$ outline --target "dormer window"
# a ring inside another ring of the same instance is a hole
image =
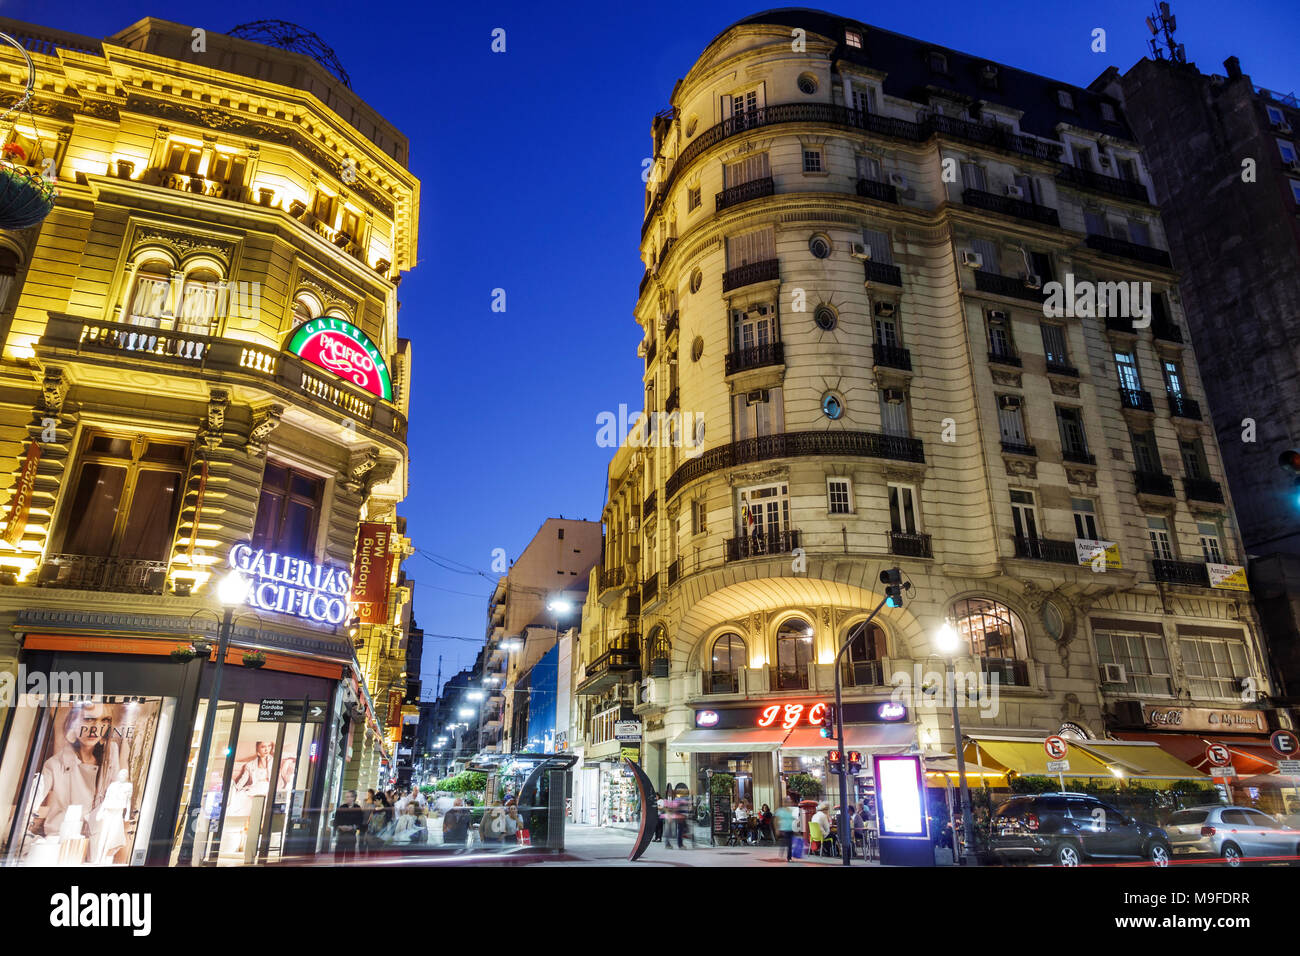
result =
[[[1109,103],[1104,102],[1100,104],[1100,113],[1103,121],[1112,123],[1117,122],[1117,116],[1116,111],[1113,105]]]
[[[1060,108],[1073,111],[1075,108],[1074,98],[1071,91],[1065,89],[1061,89],[1057,91],[1058,103]]]
[[[845,46],[860,49],[862,46],[862,37],[861,33],[854,31],[846,31],[845,36]]]
[[[947,57],[942,53],[938,52],[931,52],[928,56],[928,61],[931,72],[946,74],[948,71]]]

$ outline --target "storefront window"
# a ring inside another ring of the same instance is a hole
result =
[[[809,685],[808,669],[812,659],[814,629],[804,619],[793,618],[783,623],[777,635],[777,689],[807,689]]]
[[[712,654],[710,689],[710,693],[738,693],[738,676],[740,668],[746,666],[747,660],[746,646],[742,638],[734,633],[728,633],[719,637],[714,643]]]
[[[8,863],[26,865],[124,865],[144,860],[161,773],[162,753],[170,730],[174,698],[103,696],[75,702],[55,702],[40,708],[35,720],[30,722],[33,748],[32,773],[20,797],[14,834],[9,846]]]

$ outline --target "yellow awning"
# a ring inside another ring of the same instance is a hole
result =
[[[966,749],[966,759],[989,765],[989,760],[1006,770],[1022,775],[1057,776],[1047,769],[1048,756],[1041,740],[1035,739],[1014,740],[973,737]],[[1107,765],[1079,747],[1071,746],[1067,758],[1070,768],[1064,775],[1070,777],[1101,777],[1113,779],[1113,775]],[[977,745],[979,757],[975,757]]]
[[[1099,741],[1089,740],[1084,742],[1071,741],[1071,755],[1078,749],[1083,748],[1108,763],[1117,764],[1128,778],[1151,780],[1181,780],[1188,779],[1210,781],[1208,776],[1183,762],[1154,743],[1135,741]]]

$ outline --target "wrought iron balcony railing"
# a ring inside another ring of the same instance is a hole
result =
[[[640,594],[643,607],[654,601],[658,595],[659,591],[659,573],[653,572],[642,582]]]
[[[877,342],[873,344],[873,362],[874,366],[893,368],[910,371],[912,368],[909,350],[902,347],[882,344]]]
[[[980,269],[975,271],[975,282],[977,291],[1042,303],[1045,297],[1041,288],[1033,288],[1027,285],[1025,279],[1014,276],[1006,276]]]
[[[1001,440],[1001,449],[1004,453],[1030,457],[1037,457],[1036,449],[1033,445],[1025,443],[1005,440]]]
[[[1182,481],[1187,498],[1199,501],[1217,503],[1225,503],[1220,484],[1212,479],[1189,477],[1185,476]]]
[[[1160,582],[1202,587],[1210,587],[1207,568],[1203,562],[1187,562],[1156,558],[1151,561],[1154,580]]]
[[[1199,403],[1181,394],[1166,390],[1172,416],[1188,419],[1200,420],[1202,417]]]
[[[1121,388],[1119,390],[1123,407],[1148,412],[1154,412],[1154,406],[1150,393],[1141,389],[1133,389]]]
[[[856,185],[856,192],[858,196],[894,204],[898,204],[898,191],[893,185],[868,179],[858,179]]]
[[[1073,377],[1079,377],[1078,369],[1065,363],[1055,362],[1049,360],[1046,364],[1046,369],[1048,373]]]
[[[1154,472],[1134,471],[1134,477],[1137,493],[1162,497],[1175,497],[1173,481],[1170,476],[1161,472]]]
[[[155,594],[163,594],[168,566],[167,561],[160,561],[68,554],[50,554],[38,574],[37,584],[42,587],[77,589],[91,591]]]
[[[1104,193],[1121,198],[1149,204],[1150,199],[1146,188],[1143,184],[1068,165],[1058,172],[1057,178],[1073,186],[1091,191]]]
[[[903,285],[900,267],[890,264],[878,262],[871,260],[865,260],[865,282],[888,285],[899,287]]]
[[[652,490],[648,496],[644,499],[642,513],[644,519],[648,519],[656,510],[657,498],[657,491]]]
[[[716,211],[720,212],[729,207],[754,199],[774,195],[774,180],[769,177],[754,180],[725,189],[715,195]]]
[[[723,273],[723,293],[745,286],[765,281],[779,280],[779,259],[771,259],[758,262],[746,264],[727,271]]]
[[[667,586],[671,587],[676,584],[680,575],[681,561],[680,557],[669,564],[667,571]]]
[[[666,320],[663,335],[666,342],[679,329],[679,310],[674,310]]]
[[[1089,453],[1085,449],[1067,445],[1062,447],[1062,457],[1064,461],[1074,463],[1095,466],[1096,462],[1095,456]]]
[[[963,203],[973,207],[1059,228],[1059,217],[1056,209],[1025,200],[974,189],[965,189],[962,194]]]
[[[1105,253],[1123,257],[1166,268],[1172,268],[1172,262],[1167,251],[1100,234],[1089,234],[1084,241],[1088,247]]]
[[[930,534],[899,532],[890,530],[889,535],[890,552],[896,555],[921,558],[932,558],[931,538]]]
[[[988,357],[989,362],[1016,367],[1022,367],[1022,361],[1014,349],[1008,345],[989,350]]]
[[[666,413],[670,414],[679,408],[680,402],[679,387],[674,387],[669,393],[665,401],[664,409]]]
[[[1076,549],[1073,541],[1068,541],[1022,537],[1014,538],[1016,558],[1047,561],[1074,565],[1078,563]]]
[[[842,678],[842,684],[846,687],[860,687],[883,686],[885,682],[883,670],[883,662],[878,660],[843,662],[841,666]]]
[[[759,532],[727,540],[727,561],[774,555],[787,554],[799,547],[799,534],[797,530],[785,529],[777,532]]]
[[[784,360],[783,343],[778,341],[749,347],[728,353],[725,360],[725,374],[730,375],[751,369],[783,364]]]
[[[980,662],[982,672],[990,678],[996,676],[999,683],[1003,685],[1016,686],[1029,686],[1029,677],[1028,662],[1012,658],[981,657]]]

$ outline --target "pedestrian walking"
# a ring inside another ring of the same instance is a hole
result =
[[[797,822],[797,811],[792,801],[777,808],[774,816],[774,820],[780,843],[786,847],[786,861],[790,862],[793,856],[795,833]]]
[[[831,826],[829,817],[827,813],[827,804],[823,803],[818,805],[816,811],[809,822],[810,842],[810,849],[812,853],[820,853],[824,842],[826,842]]]
[[[356,791],[347,791],[343,802],[336,810],[333,816],[332,825],[336,832],[335,851],[336,863],[345,864],[355,857],[358,831],[363,821],[363,810],[356,800]]]
[[[660,795],[656,793],[655,796],[658,815],[654,835],[652,842],[662,842],[663,831],[665,824],[666,800]]]

